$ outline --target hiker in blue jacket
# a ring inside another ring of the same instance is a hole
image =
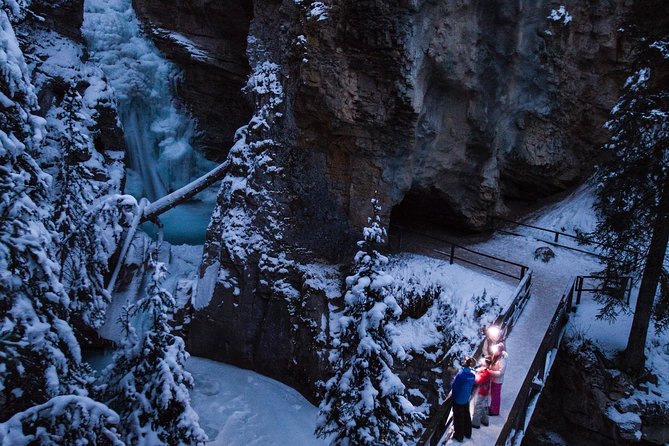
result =
[[[451,384],[451,389],[453,412],[454,435],[453,438],[457,441],[462,442],[464,437],[471,438],[472,430],[471,418],[469,406],[472,390],[475,380],[475,376],[472,370],[476,363],[474,359],[470,357],[466,357],[463,364],[463,368],[456,375]]]

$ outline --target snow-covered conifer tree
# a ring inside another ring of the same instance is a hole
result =
[[[130,445],[145,446],[167,445],[172,446],[202,445],[208,439],[199,425],[197,415],[190,405],[189,391],[193,383],[192,376],[183,368],[188,357],[182,338],[174,335],[170,323],[175,304],[173,297],[161,285],[166,275],[165,264],[153,261],[153,274],[147,289],[147,295],[134,306],[126,309],[121,320],[125,335],[119,351],[115,354],[113,363],[106,371],[108,385],[107,392],[109,405],[118,412],[121,418],[120,429],[124,440]],[[131,318],[143,320],[143,326],[136,332],[131,323]]]
[[[330,359],[335,373],[326,383],[324,397],[320,405],[320,415],[316,432],[321,438],[332,434],[332,445],[405,445],[415,434],[419,413],[405,396],[405,387],[398,376],[392,370],[394,361],[403,359],[407,355],[402,347],[393,341],[386,328],[387,322],[400,316],[401,310],[389,289],[394,279],[382,270],[389,260],[376,250],[384,241],[387,232],[380,225],[380,207],[377,199],[372,199],[373,217],[369,219],[369,227],[364,228],[362,241],[358,242],[361,249],[355,256],[353,274],[346,278],[345,306],[340,321],[341,329],[333,344]]]
[[[86,125],[86,116],[81,111],[83,107],[82,100],[76,88],[72,84],[57,110],[55,122],[61,123],[62,127],[53,130],[55,141],[60,151],[60,159],[56,184],[56,195],[54,205],[56,229],[61,238],[57,246],[61,269],[60,278],[70,297],[74,325],[80,333],[83,325],[95,330],[104,322],[104,316],[110,297],[104,285],[105,275],[108,271],[108,262],[120,240],[123,218],[122,205],[127,203],[129,197],[113,194],[108,175],[103,165],[102,155],[95,150]]]
[[[12,23],[22,19],[27,3],[10,0],[0,0],[0,121],[2,125],[0,129],[0,420],[5,420],[30,406],[41,404],[53,397],[64,394],[83,394],[88,377],[82,366],[79,346],[67,321],[69,300],[59,280],[59,269],[51,248],[56,237],[50,220],[51,210],[48,194],[51,178],[42,171],[29,152],[38,150],[44,134],[44,120],[31,114],[37,103],[23,54],[19,46]]]
[[[633,75],[628,78],[623,95],[612,111],[612,119],[606,124],[612,135],[606,147],[611,159],[600,166],[595,178],[598,185],[596,207],[600,220],[593,238],[604,245],[607,275],[614,283],[622,275],[643,271],[632,327],[622,365],[627,371],[638,373],[643,370],[645,344],[655,297],[669,238],[669,88],[669,35],[649,44],[646,39],[641,40],[645,49],[640,53],[638,62],[640,66]],[[604,303],[600,316],[613,318],[624,304],[624,299],[599,296]]]

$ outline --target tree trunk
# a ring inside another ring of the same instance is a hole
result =
[[[141,218],[141,222],[149,221],[180,204],[189,200],[197,194],[223,178],[226,174],[230,163],[227,159],[225,162],[219,165],[206,174],[200,177],[192,182],[169,194],[158,199],[146,207]]]
[[[639,291],[632,325],[625,353],[622,359],[622,368],[633,376],[638,376],[643,372],[645,364],[645,347],[652,310],[669,238],[669,178],[665,178],[662,193],[657,211],[657,216],[654,226],[648,254]]]

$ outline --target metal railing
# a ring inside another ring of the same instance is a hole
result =
[[[536,354],[518,393],[503,427],[496,442],[496,446],[504,446],[510,444],[516,444],[516,440],[522,438],[531,420],[538,399],[551,370],[561,342],[573,303],[576,289],[576,278],[562,296]]]
[[[417,237],[434,242],[438,242],[444,246],[442,249],[430,248],[425,248],[432,254],[449,260],[450,265],[456,261],[464,263],[511,278],[518,280],[522,280],[529,268],[527,266],[498,257],[471,249],[455,243],[449,240],[397,225],[391,225],[391,237],[396,238],[395,249],[401,251],[407,233]],[[500,264],[496,267],[491,265],[491,260]],[[508,267],[503,271],[502,266]]]
[[[515,290],[511,304],[505,313],[499,316],[495,322],[501,329],[504,337],[509,335],[518,319],[531,295],[532,275],[532,269],[527,269]],[[417,446],[436,446],[448,431],[452,423],[449,416],[451,411],[452,405],[450,394],[443,403],[435,409],[428,425],[417,443]],[[478,359],[482,351],[484,340],[482,340],[473,356]]]
[[[593,244],[598,244],[593,242],[582,236],[567,233],[537,226],[508,219],[500,217],[492,217],[493,223],[493,228],[498,229],[494,223],[496,221],[500,221],[506,223],[513,224],[513,225],[526,227],[549,233],[553,235],[553,242],[558,243],[560,235],[564,238],[569,238],[575,240],[580,243]],[[521,235],[516,233],[510,233],[513,235]],[[501,231],[504,232],[509,232],[507,231]]]
[[[630,301],[631,293],[633,286],[633,278],[630,276],[623,276],[616,279],[621,280],[621,285],[617,287],[604,284],[603,286],[592,285],[588,287],[586,284],[586,280],[596,280],[605,281],[608,277],[599,275],[593,275],[589,276],[577,276],[575,280],[575,284],[576,300],[575,304],[579,305],[581,301],[582,292],[601,292],[613,295],[619,294],[621,297],[626,295],[626,304],[629,305]]]
[[[492,217],[493,225],[493,230],[503,233],[515,236],[525,237],[526,235],[511,231],[498,226],[495,222],[497,221],[516,226],[521,226],[548,233],[552,235],[552,240],[537,239],[551,245],[604,259],[608,257],[593,251],[558,243],[560,237],[575,240],[579,245],[598,246],[606,248],[612,246],[607,244],[594,241],[583,235],[576,235],[537,226],[500,217]],[[634,264],[636,265],[639,254],[637,251],[627,249],[623,250],[634,256]]]

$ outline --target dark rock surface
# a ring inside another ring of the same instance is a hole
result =
[[[177,1],[155,0],[134,0],[133,3],[140,19],[144,21],[145,29],[165,55],[183,69],[183,80],[180,84],[178,94],[198,122],[198,127],[202,132],[199,142],[208,158],[221,161],[225,159],[235,131],[251,117],[251,108],[242,95],[241,89],[245,84],[249,69],[245,54],[249,23],[252,18],[253,8],[251,0],[224,0],[183,0]]]
[[[377,189],[387,212],[406,197],[404,205],[410,213],[469,228],[484,228],[490,215],[504,213],[506,198],[533,199],[555,193],[577,183],[590,171],[593,153],[607,137],[602,127],[623,83],[629,50],[619,29],[627,8],[623,1],[590,1],[570,5],[571,23],[547,20],[552,6],[534,2],[382,2],[374,0],[336,2],[329,11],[327,20],[298,23],[262,16],[291,8],[290,4],[255,2],[255,14],[249,2],[234,2],[135,0],[135,5],[162,50],[186,71],[181,96],[198,118],[210,155],[221,157],[217,149],[250,114],[237,93],[248,70],[244,55],[247,25],[253,17],[269,26],[255,34],[281,36],[303,34],[306,43],[282,48],[282,63],[289,65],[297,78],[289,112],[293,114],[294,152],[304,158],[298,163],[311,172],[295,185],[316,199],[306,202],[305,218],[326,226],[346,224],[360,227],[367,219],[366,201]],[[177,32],[193,42],[196,49],[190,52],[169,33]]]
[[[537,405],[530,427],[523,441],[523,445],[548,446],[559,444],[568,444],[572,446],[586,446],[605,445],[619,446],[636,444],[661,445],[669,441],[669,406],[660,404],[647,404],[634,398],[635,386],[628,376],[622,373],[591,344],[586,342],[575,347],[571,347],[563,343],[552,369],[550,377]],[[629,420],[623,423],[616,423],[611,414],[616,418]],[[558,436],[564,443],[557,441]]]
[[[83,0],[33,0],[31,4],[31,10],[44,20],[41,25],[64,36],[83,43],[83,38],[80,31],[83,21]]]

